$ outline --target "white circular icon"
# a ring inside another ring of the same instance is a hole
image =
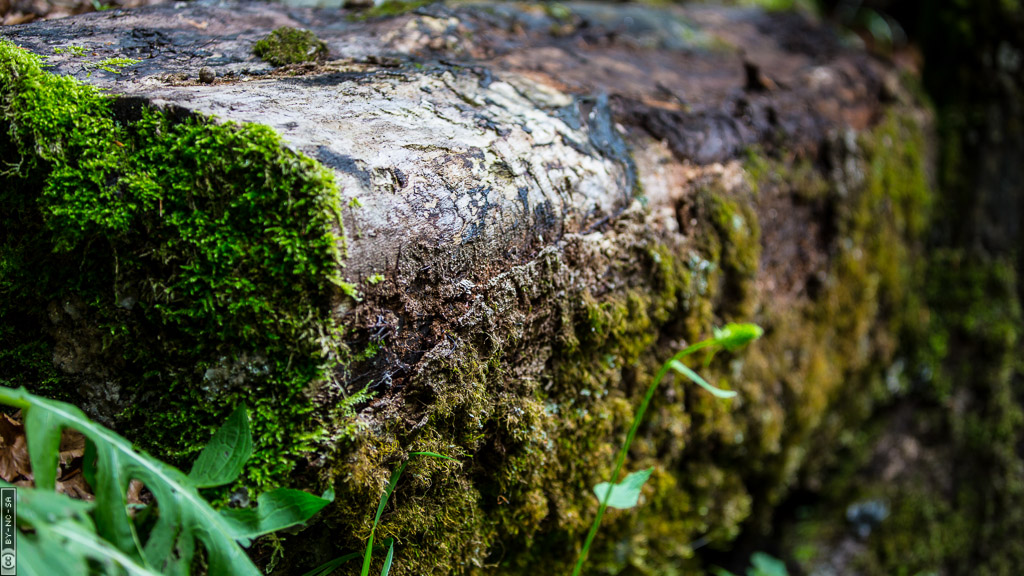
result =
[[[16,558],[14,553],[10,552],[5,552],[0,558],[0,567],[5,569],[14,568],[16,563]]]

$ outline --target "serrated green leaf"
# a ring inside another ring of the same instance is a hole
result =
[[[31,532],[22,531],[18,536],[17,546],[19,555],[18,572],[24,576],[86,576],[92,574],[122,574],[126,572],[129,576],[159,576],[155,572],[137,563],[107,542],[97,536],[94,525],[87,513],[93,509],[92,503],[72,499],[62,494],[29,488],[19,487],[18,492],[18,525],[31,528]],[[0,480],[0,486],[11,486]]]
[[[234,481],[242,471],[245,464],[251,456],[253,446],[248,415],[245,406],[238,406],[205,447],[195,462],[189,474],[190,481],[199,488],[206,488],[220,486]]]
[[[38,489],[23,487],[17,487],[17,517],[19,521],[23,520],[28,524],[33,526],[44,523],[48,519],[71,520],[91,525],[92,523],[88,516],[95,506],[93,502],[73,499],[63,494]],[[0,479],[0,487],[12,487],[6,482]]]
[[[635,472],[628,475],[620,482],[615,484],[604,482],[597,484],[594,488],[594,492],[599,500],[606,503],[609,508],[626,509],[635,507],[638,502],[642,488],[653,471],[653,467],[645,470]]]
[[[104,568],[104,573],[111,574],[121,574],[120,568],[125,570],[129,576],[161,576],[157,573],[138,564],[106,541],[100,538],[95,534],[83,532],[73,525],[57,524],[49,527],[48,531],[64,540],[64,546],[59,548],[65,552],[77,553],[101,564]],[[55,548],[51,545],[47,545],[51,554]],[[52,574],[61,572],[48,572]]]
[[[694,371],[677,360],[673,360],[669,363],[672,369],[682,374],[718,398],[727,399],[735,397],[738,393],[734,391],[724,390],[720,389],[710,384]]]
[[[232,537],[237,540],[244,541],[279,530],[304,523],[333,500],[333,491],[329,491],[330,498],[322,498],[300,490],[282,488],[260,495],[257,500],[258,506],[254,508],[240,509],[225,509],[220,512],[230,528]]]
[[[23,389],[0,388],[0,403],[22,408],[32,467],[36,474],[37,488],[52,490],[55,484],[60,433],[65,428],[74,428],[96,446],[95,481],[92,486],[96,500],[94,511],[97,535],[138,565],[147,561],[154,570],[167,574],[180,574],[190,566],[197,540],[204,546],[211,574],[231,574],[235,576],[260,576],[260,572],[232,537],[232,526],[199,495],[197,488],[183,472],[134,450],[128,441],[109,430],[89,420],[82,411],[72,405],[31,395]],[[130,479],[139,479],[155,496],[160,513],[142,554],[138,550],[131,521],[126,512],[126,494]]]

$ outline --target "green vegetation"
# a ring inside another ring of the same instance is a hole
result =
[[[915,377],[907,393],[915,407],[912,420],[905,415],[894,424],[911,429],[917,439],[915,465],[893,480],[880,479],[871,469],[871,451],[864,451],[828,487],[824,504],[841,507],[851,500],[882,499],[892,504],[891,515],[872,532],[866,550],[854,560],[858,571],[867,574],[923,574],[943,572],[997,575],[1014,574],[1024,557],[1021,505],[1024,500],[1024,483],[1018,473],[1024,462],[1017,449],[1024,438],[1021,428],[1024,418],[1014,385],[1024,376],[1024,368],[1020,363],[1024,317],[1017,296],[1014,268],[1010,262],[989,259],[965,250],[936,249],[925,262],[927,270],[922,296],[930,312],[920,334],[908,342],[913,354],[907,360]],[[799,523],[791,538],[821,547],[837,536],[821,513]],[[981,474],[987,481],[976,481]]]
[[[408,460],[400,465],[394,472],[381,498],[375,514],[373,523],[364,553],[361,576],[369,576],[374,541],[376,530],[383,512],[403,473],[409,462]],[[454,461],[455,459],[431,452],[412,452],[409,456],[424,456]],[[386,574],[390,566],[394,548],[394,542],[392,538],[388,554],[382,574]]]
[[[256,42],[253,48],[253,54],[274,66],[281,66],[323,60],[327,55],[327,45],[315,35],[312,31],[285,26],[275,29],[266,37]]]
[[[664,363],[650,385],[634,417],[633,422],[625,441],[619,451],[611,477],[613,481],[618,477],[648,407],[660,382],[671,370],[679,373],[719,398],[727,399],[736,396],[735,392],[722,390],[713,386],[681,362],[683,358],[702,349],[709,348],[708,363],[720,349],[733,351],[762,336],[764,331],[758,326],[750,324],[730,324],[714,331],[714,337],[694,344],[677,353],[669,360]],[[594,489],[601,503],[573,570],[573,576],[579,575],[586,560],[590,547],[599,528],[604,513],[609,506],[617,508],[630,508],[636,505],[643,485],[649,478],[653,469],[630,474],[620,482],[614,484],[600,483]]]
[[[388,484],[380,499],[363,555],[363,562],[360,573],[361,576],[369,576],[370,572],[376,529],[386,506],[410,460],[405,460],[392,474]],[[308,572],[303,576],[326,576],[345,563],[358,557],[359,553],[350,553],[334,559]],[[389,538],[387,546],[388,550],[381,572],[381,576],[388,576],[394,557],[394,538]],[[424,456],[457,462],[454,458],[430,452],[412,452],[408,456]]]
[[[395,16],[410,12],[424,6],[431,4],[434,0],[385,0],[364,11],[358,12],[351,17],[356,20],[364,20],[372,18],[389,17]]]
[[[330,492],[321,498],[299,491],[284,488],[260,495],[258,508],[214,510],[200,495],[198,489],[233,483],[251,453],[252,440],[245,408],[237,409],[200,455],[189,475],[135,450],[127,440],[88,419],[77,407],[28,394],[25,390],[0,388],[0,403],[21,409],[36,489],[21,489],[19,551],[24,552],[22,567],[32,573],[77,576],[96,572],[87,568],[92,559],[104,574],[120,574],[119,567],[138,575],[190,573],[199,543],[211,573],[258,576],[262,574],[242,549],[256,537],[303,523],[334,499]],[[76,501],[54,492],[63,430],[69,428],[81,433],[87,441],[82,470],[95,496],[95,502]],[[155,496],[156,505],[136,505],[130,515],[125,500],[131,480],[138,480]]]
[[[95,63],[93,66],[101,70],[116,74],[120,74],[122,68],[139,63],[142,60],[122,57],[112,57],[110,58],[106,58]]]
[[[54,53],[59,55],[64,54],[69,54],[80,57],[85,55],[85,48],[81,46],[73,45],[65,47],[56,47],[53,49]]]
[[[769,12],[801,10],[815,15],[819,10],[818,3],[814,0],[733,0],[731,3],[742,6],[749,6],[761,8]]]
[[[93,71],[97,69],[119,75],[124,67],[133,65],[142,61],[137,59],[122,57],[109,57],[95,62],[83,62],[83,67],[88,70],[87,77],[92,75]],[[84,47],[75,45],[71,45],[66,47],[55,47],[53,50],[56,55],[68,54],[76,58],[82,58],[86,56],[86,51]]]
[[[283,148],[278,135],[266,126],[228,124],[197,117],[177,118],[146,109],[117,113],[112,98],[71,78],[45,73],[41,59],[7,42],[0,42],[0,210],[5,214],[0,249],[0,385],[26,386],[41,394],[92,406],[146,449],[178,463],[195,455],[212,429],[243,401],[252,401],[255,454],[244,475],[251,486],[266,488],[285,481],[295,462],[322,437],[347,430],[351,402],[338,398],[336,424],[313,417],[310,393],[319,387],[332,394],[331,373],[347,355],[329,308],[341,289],[340,273],[343,245],[338,194],[331,173],[310,159]],[[121,394],[126,412],[111,415],[105,393]]]
[[[772,556],[762,552],[755,552],[750,559],[751,565],[746,571],[746,576],[789,576],[789,573],[784,562]],[[732,572],[719,568],[715,568],[710,571],[715,576],[735,576]]]
[[[850,569],[868,575],[937,573],[1012,574],[1022,558],[1019,508],[1024,487],[1009,470],[1022,466],[1012,447],[1022,442],[1017,423],[1024,422],[1011,383],[1022,374],[1019,364],[1021,314],[1011,266],[1007,261],[992,261],[973,250],[932,249],[927,257],[921,253],[921,242],[934,228],[933,205],[922,158],[926,147],[921,129],[911,117],[891,114],[859,141],[868,167],[866,187],[849,205],[840,237],[853,239],[862,249],[859,260],[843,259],[845,274],[853,275],[871,262],[880,315],[894,339],[877,331],[866,336],[897,354],[879,364],[892,366],[888,375],[840,398],[861,425],[848,425],[840,450],[807,473],[821,486],[819,506],[804,509],[785,538],[784,549],[790,549],[803,572],[813,571],[849,532],[842,510],[852,502],[874,499],[892,503],[891,515],[873,530],[862,553],[850,560]],[[909,462],[895,478],[879,478],[879,461]],[[901,454],[898,447],[911,445],[915,455]],[[978,484],[978,473],[992,480]]]

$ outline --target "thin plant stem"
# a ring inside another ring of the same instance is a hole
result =
[[[379,503],[371,530],[364,553],[361,572],[361,576],[369,576],[372,557],[373,546],[375,538],[375,532],[381,517],[390,497],[394,491],[402,474],[411,460],[405,460],[393,473]],[[409,453],[409,456],[425,456],[458,462],[456,459],[438,453],[423,451]],[[390,568],[390,560],[393,556],[393,541],[389,554],[387,563],[388,571]]]
[[[625,442],[619,450],[611,478],[611,483],[615,482],[620,474],[630,447],[640,426],[641,422],[659,384],[671,369],[671,363],[679,360],[701,349],[717,344],[717,340],[713,337],[694,344],[677,353],[670,359],[663,364],[647,390],[644,398],[635,416]],[[591,545],[599,528],[613,490],[609,487],[600,503],[597,513],[588,533],[571,576],[580,576]]]

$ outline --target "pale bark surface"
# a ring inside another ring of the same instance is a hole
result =
[[[882,67],[859,52],[843,52],[834,40],[797,15],[767,15],[756,11],[709,9],[672,10],[582,5],[562,35],[552,36],[549,16],[508,5],[431,6],[397,18],[353,23],[345,11],[321,11],[251,3],[224,5],[194,3],[164,5],[132,12],[118,10],[3,30],[5,35],[48,58],[56,73],[73,75],[112,93],[234,121],[266,124],[280,131],[289,144],[335,170],[346,198],[358,198],[366,207],[354,213],[349,238],[349,274],[359,276],[393,267],[400,253],[467,248],[515,261],[569,233],[590,232],[630,204],[637,179],[623,137],[640,150],[661,139],[677,159],[700,165],[736,159],[747,146],[778,143],[803,154],[820,146],[829,131],[866,128],[877,113],[884,92]],[[251,54],[254,42],[281,25],[311,29],[330,46],[330,62],[276,70]],[[75,55],[51,53],[69,45],[84,46],[94,58],[139,57],[144,61],[119,75],[86,69]],[[197,73],[206,66],[219,76],[214,84],[200,84]]]

